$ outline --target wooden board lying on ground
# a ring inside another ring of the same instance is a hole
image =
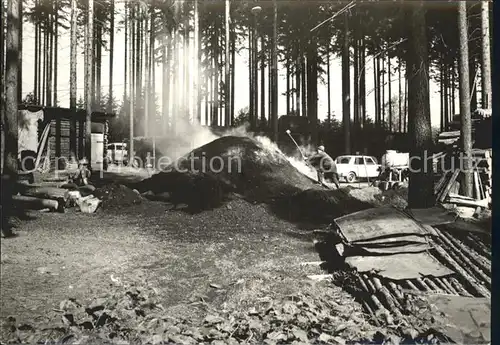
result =
[[[491,300],[488,298],[477,298],[438,294],[425,295],[426,300],[439,311],[443,313],[442,316],[445,325],[439,327],[441,331],[458,344],[478,344],[491,342]]]
[[[359,256],[347,257],[344,261],[351,267],[356,268],[358,272],[372,272],[386,278],[394,280],[409,279],[413,279],[420,278],[424,276],[429,276],[440,277],[452,275],[454,272],[444,266],[429,254],[425,252],[417,253],[399,254],[380,256]]]
[[[407,209],[406,212],[413,218],[419,222],[426,225],[432,225],[430,226],[445,224],[453,223],[457,218],[456,214],[445,209],[441,207],[432,207],[434,208],[422,209]]]
[[[352,243],[361,242],[380,238],[413,235],[419,235],[423,236],[428,235],[428,232],[414,220],[407,215],[393,207],[383,207],[364,210],[357,212],[335,219],[335,223],[347,242]]]
[[[424,244],[428,242],[425,236],[409,235],[405,236],[389,237],[382,238],[372,239],[374,240],[358,241],[354,243],[358,246],[371,247],[390,247],[408,244]]]
[[[369,247],[363,246],[362,250],[368,255],[388,255],[404,253],[418,253],[426,251],[432,247],[426,243],[412,243],[406,244],[396,246],[388,247]]]

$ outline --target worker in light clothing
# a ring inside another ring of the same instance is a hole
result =
[[[307,161],[317,170],[318,182],[322,185],[326,173],[328,177],[332,179],[332,181],[338,189],[340,188],[337,171],[336,164],[332,157],[326,153],[323,145],[320,145],[317,150],[317,153],[312,156]]]

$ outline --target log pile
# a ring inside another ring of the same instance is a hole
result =
[[[57,182],[44,182],[35,184],[17,183],[17,195],[13,195],[13,200],[16,206],[23,209],[38,210],[48,210],[52,212],[59,212],[64,213],[69,208],[76,207],[81,211],[85,213],[94,213],[102,202],[92,194],[94,187],[90,185],[78,186],[72,183],[66,183],[69,181],[59,181]]]

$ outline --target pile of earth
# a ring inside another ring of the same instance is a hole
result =
[[[303,190],[312,189],[323,190],[314,181],[296,169],[274,144],[266,140],[240,136],[226,136],[215,140],[194,150],[182,157],[165,172],[161,172],[148,179],[144,180],[134,187],[142,192],[150,190],[155,193],[165,193],[178,194],[176,190],[192,191],[193,197],[197,197],[209,191],[213,194],[217,190],[216,205],[227,193],[236,193],[242,195],[245,199],[258,202],[267,202],[276,198],[293,195]]]
[[[349,194],[349,188],[331,190],[324,190],[310,189],[298,192],[291,196],[277,200],[272,206],[273,210],[283,218],[296,222],[306,222],[312,224],[330,224],[335,218],[372,207],[370,203],[355,198]]]
[[[175,170],[168,172],[161,172],[132,186],[141,193],[152,192],[153,195],[143,194],[150,199],[158,200],[157,196],[160,195],[162,199],[166,198],[172,203],[175,209],[180,205],[188,205],[188,210],[192,213],[197,213],[202,211],[216,208],[222,206],[224,202],[228,200],[233,190],[230,186],[226,184],[212,175],[204,173],[180,172]]]
[[[345,190],[350,196],[358,200],[376,207],[381,206],[390,205],[400,209],[405,209],[408,204],[408,189],[404,187],[396,189],[391,189],[384,191],[377,187],[371,186],[369,187],[359,188],[348,186]]]
[[[125,207],[140,204],[143,200],[139,194],[128,187],[124,185],[116,183],[112,183],[104,186],[95,190],[93,194],[102,201],[102,209],[111,209]]]

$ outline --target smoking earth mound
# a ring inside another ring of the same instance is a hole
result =
[[[298,191],[314,188],[316,183],[296,169],[276,146],[265,140],[239,136],[225,136],[198,148],[181,158],[177,163],[179,168],[194,172],[202,172],[207,175],[211,175],[230,187],[236,192],[253,201],[264,202],[277,197],[294,194]]]

